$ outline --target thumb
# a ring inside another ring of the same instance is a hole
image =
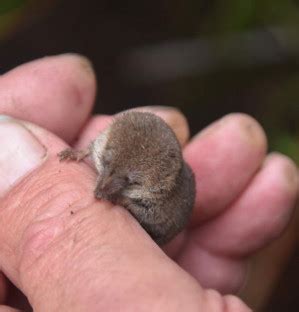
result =
[[[155,311],[178,311],[184,305],[186,311],[249,311],[236,297],[223,297],[212,291],[204,291],[191,276],[182,270],[163,253],[125,209],[103,201],[94,201],[93,190],[96,174],[85,163],[60,163],[55,155],[65,147],[65,143],[50,133],[33,125],[6,118],[0,122],[0,138],[1,142],[0,161],[0,265],[4,273],[27,297],[34,311],[130,311],[134,310]]]

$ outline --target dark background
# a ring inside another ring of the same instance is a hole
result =
[[[187,0],[134,1],[66,0],[47,1],[1,0],[0,8],[0,74],[24,62],[48,55],[70,52],[80,53],[87,56],[93,63],[98,77],[99,91],[96,102],[95,113],[114,113],[134,106],[153,105],[171,105],[180,108],[189,120],[193,135],[214,120],[227,113],[238,111],[249,113],[259,120],[269,134],[270,148],[285,152],[299,163],[299,1],[292,0]],[[299,258],[298,252],[292,260],[266,311],[298,311],[299,302],[297,297],[299,276],[298,270]]]

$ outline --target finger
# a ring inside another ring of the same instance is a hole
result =
[[[35,123],[53,132],[70,143],[75,138],[85,122],[92,108],[95,94],[95,77],[90,62],[84,57],[74,54],[66,54],[58,56],[46,57],[20,66],[0,77],[0,113],[9,115],[17,118]]]
[[[230,208],[222,215],[212,221],[193,231],[193,239],[204,248],[214,253],[232,256],[244,256],[255,251],[280,235],[288,223],[292,214],[298,194],[299,189],[297,168],[291,160],[285,156],[278,154],[271,154],[266,160],[261,170],[250,183],[247,188]]]
[[[176,259],[178,264],[200,282],[202,286],[206,288],[217,289],[222,294],[231,294],[238,293],[246,281],[247,271],[247,266],[246,259],[229,257],[211,252],[200,246],[192,236],[185,245],[184,249]]]
[[[134,108],[133,110],[148,112],[152,112],[162,118],[172,129],[175,133],[181,145],[184,146],[189,138],[189,129],[187,121],[185,117],[181,112],[174,108],[170,107],[153,106],[144,107]],[[91,119],[82,131],[77,143],[75,147],[80,149],[86,147],[90,142],[96,138],[101,131],[102,131],[112,122],[113,118],[112,116],[103,115],[99,115],[92,118]]]
[[[0,122],[0,133],[5,133],[0,152],[0,168],[8,167],[15,168],[0,176],[0,181],[9,178],[9,186],[3,187],[4,182],[0,183],[0,264],[4,272],[27,297],[34,311],[95,311],[120,310],[137,311],[149,307],[146,311],[179,310],[182,305],[189,311],[209,311],[211,307],[218,311],[233,311],[237,307],[240,312],[249,311],[241,301],[236,298],[221,297],[218,293],[204,290],[187,274],[168,258],[124,209],[103,201],[95,201],[92,192],[96,176],[86,164],[70,163],[58,163],[56,152],[65,147],[64,143],[52,134],[33,125],[8,120]]]
[[[240,289],[246,280],[246,269],[245,256],[256,251],[275,238],[284,230],[292,214],[298,191],[298,178],[296,166],[285,156],[274,154],[268,157],[259,173],[255,176],[246,189],[233,205],[225,211],[222,215],[194,230],[190,233],[189,238],[184,250],[178,258],[178,263],[201,282],[206,287],[214,287],[224,293],[234,292]]]
[[[203,131],[190,142],[186,147],[184,153],[185,158],[192,168],[195,174],[197,189],[196,201],[193,218],[193,226],[220,213],[242,192],[262,163],[265,156],[266,148],[266,137],[260,125],[252,118],[243,114],[231,114],[216,122]]]
[[[107,127],[108,127],[113,120],[113,117],[109,115],[97,115],[92,117],[91,117],[87,124],[85,126],[82,130],[74,147],[79,150],[79,149],[83,149],[87,147],[90,143],[92,141]]]

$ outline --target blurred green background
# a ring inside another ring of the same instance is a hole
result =
[[[299,162],[299,0],[191,0],[187,1],[167,0],[145,2],[133,0],[127,3],[122,1],[78,0],[35,1],[31,0],[0,0],[0,74],[23,62],[47,55],[69,52],[81,53],[89,57],[94,64],[98,76],[99,90],[95,112],[112,113],[131,107],[143,105],[171,105],[179,107],[188,117],[193,135],[214,120],[228,113],[235,111],[248,113],[258,119],[266,130],[269,137],[269,149],[283,152]],[[284,311],[279,308],[288,303],[288,311],[298,311],[299,302],[296,294],[289,294],[275,300],[275,304],[268,311]]]
[[[231,111],[243,111],[256,117],[266,129],[270,138],[270,148],[284,152],[299,162],[299,114],[298,91],[299,74],[298,65],[299,39],[298,35],[299,13],[299,0],[267,0],[162,1],[144,2],[132,1],[128,3],[90,0],[86,1],[71,0],[49,1],[19,0],[0,0],[0,8],[1,68],[2,72],[25,61],[46,55],[71,51],[85,54],[94,62],[101,86],[98,100],[97,111],[108,113],[137,105],[153,104],[178,106],[189,117],[192,133],[196,132],[213,120]]]

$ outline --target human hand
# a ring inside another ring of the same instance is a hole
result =
[[[68,163],[59,163],[56,154],[66,147],[66,143],[80,147],[84,146],[107,126],[112,117],[106,116],[89,117],[95,93],[95,80],[91,69],[85,60],[73,54],[39,60],[22,66],[0,78],[1,113],[38,124],[47,130],[28,123],[23,123],[30,133],[17,122],[2,121],[0,134],[2,145],[0,156],[1,177],[0,184],[0,244],[1,248],[0,261],[2,271],[28,298],[35,311],[124,311],[141,310],[148,311],[249,311],[235,296],[222,296],[217,292],[205,288],[213,288],[223,293],[237,292],[244,283],[246,274],[246,258],[280,234],[289,220],[298,190],[298,179],[295,165],[284,156],[275,154],[266,157],[266,139],[260,126],[250,117],[238,114],[230,115],[213,124],[186,145],[188,138],[188,128],[184,117],[175,110],[158,108],[146,108],[153,110],[170,124],[185,147],[184,156],[195,172],[197,183],[197,198],[191,225],[165,248],[166,256],[127,212],[106,202],[97,201],[92,197],[96,174],[86,164]],[[6,283],[3,277],[0,289],[2,300],[5,304]],[[1,311],[11,311],[3,306]]]

